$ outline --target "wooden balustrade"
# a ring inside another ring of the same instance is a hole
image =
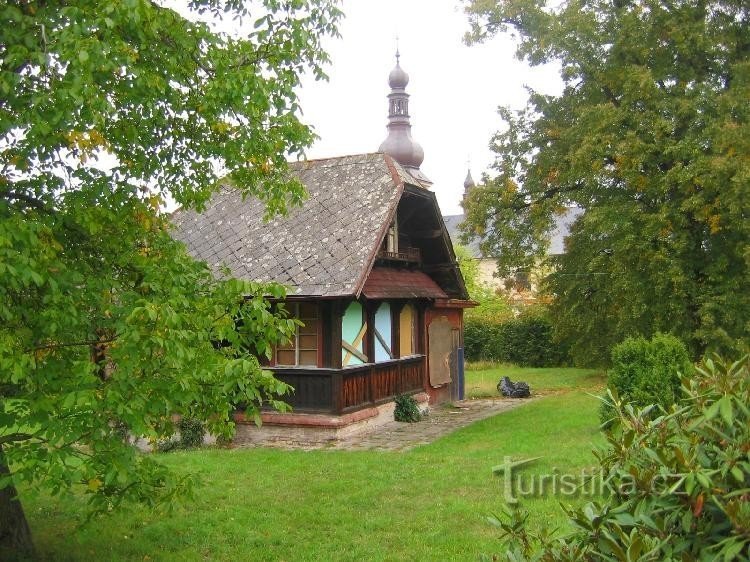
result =
[[[395,251],[389,251],[382,249],[378,252],[377,257],[381,259],[406,262],[419,263],[421,262],[421,253],[419,248],[413,247],[405,247]]]
[[[276,378],[294,387],[294,392],[281,398],[297,411],[304,412],[322,412],[338,414],[354,411],[362,408],[387,402],[399,394],[420,391],[423,387],[425,357],[420,355],[379,363],[374,363],[336,369],[314,368],[273,368]]]

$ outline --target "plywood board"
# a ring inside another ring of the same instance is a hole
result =
[[[428,329],[429,339],[429,372],[430,384],[434,387],[440,386],[451,382],[450,359],[452,348],[452,327],[447,317],[441,316],[431,322]]]

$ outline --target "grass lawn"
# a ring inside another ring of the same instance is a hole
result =
[[[468,363],[465,375],[465,390],[467,398],[481,398],[498,396],[497,385],[502,376],[507,376],[514,382],[521,380],[530,383],[532,394],[541,395],[574,389],[587,389],[591,391],[604,389],[604,380],[600,371],[588,369],[562,368],[527,368],[510,365],[502,365],[492,366],[485,363],[473,365]]]
[[[494,387],[501,373],[525,380],[544,397],[523,406],[463,428],[435,442],[407,452],[289,451],[265,449],[228,450],[212,449],[162,455],[163,461],[178,471],[198,472],[204,481],[195,501],[182,504],[171,514],[135,509],[99,519],[79,529],[85,510],[83,498],[65,501],[29,494],[23,499],[38,549],[44,560],[153,561],[233,560],[304,561],[311,560],[477,560],[479,554],[499,552],[496,530],[485,522],[485,517],[503,507],[503,479],[490,471],[506,457],[544,457],[528,469],[528,473],[548,473],[554,469],[576,474],[593,464],[592,445],[603,442],[597,428],[597,400],[587,394],[603,385],[603,379],[593,371],[570,369],[518,369],[505,367],[467,372],[467,389],[475,396],[497,395]],[[525,498],[521,504],[530,511],[533,524],[564,525],[557,497]]]

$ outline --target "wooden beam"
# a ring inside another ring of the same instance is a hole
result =
[[[455,271],[458,265],[453,264],[443,263],[434,264],[426,265],[421,269],[426,272],[434,272],[451,271]]]
[[[383,337],[375,327],[374,332],[376,337],[391,359],[394,359],[394,356],[389,344],[385,342],[384,338]]]
[[[409,233],[411,237],[421,239],[433,239],[441,237],[443,233],[441,229],[435,229],[431,230],[414,231]]]
[[[367,329],[367,324],[365,323],[361,328],[354,341],[350,344],[342,339],[342,347],[347,350],[347,352],[342,361],[342,366],[347,366],[353,355],[359,359],[364,363],[368,362],[366,354],[365,355],[356,348],[362,341]]]
[[[346,341],[342,340],[342,346],[347,352],[345,359],[344,365],[348,364],[351,354],[357,358],[364,363],[368,363],[368,358],[361,352]]]

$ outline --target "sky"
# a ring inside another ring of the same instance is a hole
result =
[[[459,7],[459,0],[344,0],[341,6],[345,16],[339,27],[341,38],[328,40],[325,47],[332,60],[326,71],[331,80],[322,82],[306,77],[299,92],[304,122],[313,125],[320,138],[306,153],[308,158],[320,158],[376,151],[386,136],[388,75],[395,65],[396,36],[401,56],[401,66],[409,75],[410,112],[413,138],[424,148],[425,158],[420,169],[434,182],[433,188],[444,216],[461,213],[460,202],[469,161],[473,178],[478,181],[494,159],[489,146],[493,134],[503,126],[496,109],[502,105],[517,109],[524,107],[528,96],[526,86],[545,93],[558,93],[562,88],[556,67],[532,68],[515,58],[515,43],[509,36],[497,37],[484,44],[468,47],[461,41],[469,23]]]

